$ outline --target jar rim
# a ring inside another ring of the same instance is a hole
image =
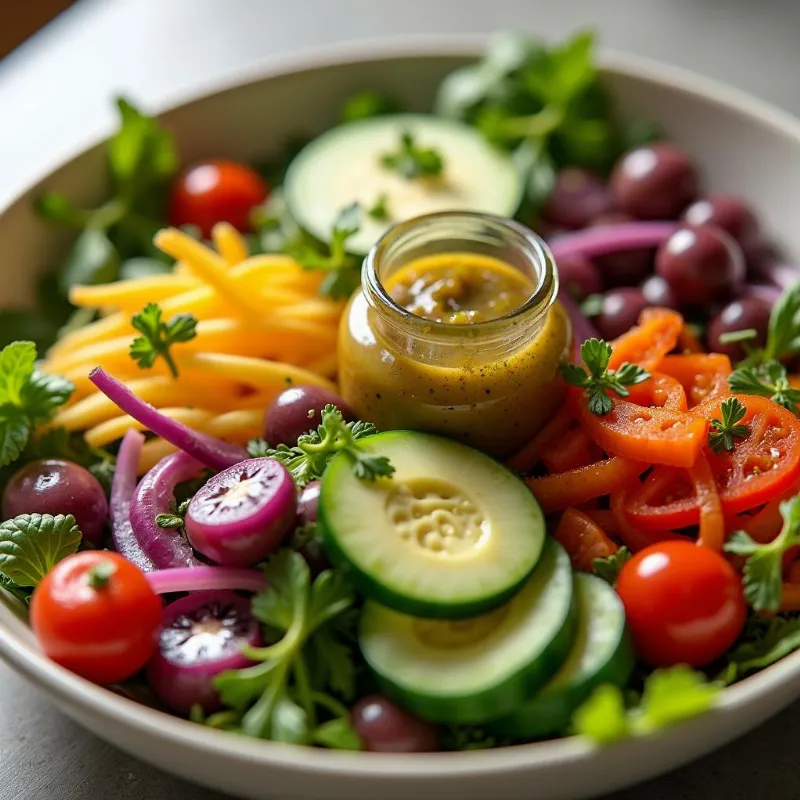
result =
[[[386,231],[370,250],[364,259],[362,271],[362,287],[370,305],[375,308],[375,297],[379,300],[384,310],[388,307],[394,315],[409,323],[416,322],[424,323],[429,333],[444,335],[463,335],[465,326],[433,320],[414,314],[395,301],[386,289],[380,277],[379,266],[388,251],[397,241],[420,225],[463,220],[482,223],[509,234],[522,247],[528,250],[537,265],[537,281],[530,295],[525,302],[501,316],[473,323],[467,326],[474,336],[534,312],[537,319],[547,312],[556,299],[559,283],[555,260],[549,247],[544,240],[533,231],[517,221],[486,213],[467,211],[443,211],[417,216],[394,225]]]

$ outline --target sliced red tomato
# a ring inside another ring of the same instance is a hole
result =
[[[616,533],[631,552],[637,552],[653,544],[664,541],[681,540],[692,541],[685,537],[672,531],[648,531],[633,522],[629,515],[628,510],[630,506],[630,497],[635,488],[625,487],[612,491],[610,497],[610,509],[616,524]]]
[[[593,519],[586,514],[575,508],[569,507],[564,512],[553,537],[563,545],[569,556],[573,567],[577,570],[588,572],[593,572],[594,568],[593,563],[595,559],[606,558],[616,552],[619,548]]]
[[[675,348],[683,326],[683,318],[679,313],[667,308],[654,307],[643,310],[640,315],[638,325],[611,342],[613,350],[609,364],[610,369],[617,369],[622,363],[627,362],[638,364],[650,371],[656,369],[661,359]]]
[[[713,353],[706,354],[667,355],[659,363],[657,368],[659,372],[673,377],[683,386],[689,408],[693,407],[709,398],[729,393],[727,380],[732,371],[731,361],[726,355]]]
[[[689,467],[695,462],[706,441],[709,421],[698,416],[677,410],[654,407],[646,407],[612,396],[612,410],[602,416],[591,412],[581,390],[577,390],[576,397],[578,412],[583,427],[594,442],[606,452],[634,460],[655,464]]]
[[[699,520],[699,509],[694,486],[686,469],[657,465],[638,488],[633,489],[629,494],[626,510],[631,523],[644,530],[651,531],[663,531],[677,529],[698,524]]]
[[[659,407],[683,411],[687,411],[687,398],[683,387],[680,382],[673,377],[659,372],[652,372],[651,378],[641,383],[628,387],[630,395],[625,399],[638,405]]]

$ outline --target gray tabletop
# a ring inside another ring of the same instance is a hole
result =
[[[443,0],[151,0],[83,0],[0,66],[0,206],[42,172],[112,126],[109,97],[122,89],[149,108],[158,108],[212,78],[275,54],[339,40],[421,33],[484,33],[499,28],[520,28],[558,38],[585,25],[598,28],[604,45],[672,62],[721,79],[800,114],[800,48],[800,4],[794,0]],[[101,742],[56,711],[43,695],[0,664],[0,799],[5,800],[76,800],[92,797],[120,800],[224,800],[224,795],[198,788],[160,773]],[[647,785],[615,795],[613,800],[700,800],[751,798],[800,798],[794,743],[800,740],[800,704],[718,753]]]

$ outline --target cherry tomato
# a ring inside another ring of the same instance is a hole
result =
[[[162,617],[162,602],[150,586],[143,572],[120,555],[106,551],[95,550],[76,553],[62,560],[47,574],[33,594],[30,610],[31,626],[44,653],[54,661],[87,679],[100,684],[115,683],[129,678],[143,667],[155,651]]]
[[[624,605],[628,622],[639,658],[650,666],[663,667],[679,664],[701,667],[712,662],[731,647],[743,629],[747,610],[739,577],[733,567],[718,552],[683,541],[668,541],[652,545],[641,551],[622,567],[617,584],[617,591]]]
[[[172,188],[168,215],[170,223],[175,226],[194,225],[200,229],[204,237],[208,238],[214,225],[219,222],[228,222],[241,232],[250,230],[250,214],[253,208],[263,203],[268,196],[268,187],[261,177],[248,166],[230,160],[209,160],[192,165],[179,174]]]

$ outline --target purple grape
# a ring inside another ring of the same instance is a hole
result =
[[[56,515],[61,514],[74,516],[85,540],[95,545],[101,544],[108,513],[108,504],[104,490],[96,478],[87,469],[66,460],[48,459],[31,462],[14,474],[3,492],[2,503],[3,518],[8,519],[23,514],[35,513]]]
[[[263,433],[266,440],[270,445],[275,446],[279,444],[294,445],[299,436],[316,427],[320,422],[322,409],[329,403],[337,406],[347,421],[355,420],[353,412],[338,395],[322,387],[308,385],[293,387],[285,390],[278,395],[265,412]]]
[[[305,524],[317,522],[318,514],[318,508],[321,485],[320,481],[315,480],[308,483],[301,491],[298,502],[298,524]]]
[[[758,222],[753,212],[741,197],[727,194],[713,194],[696,201],[686,208],[680,219],[691,226],[702,226],[709,225],[722,229],[734,238],[748,257],[756,252],[760,244],[760,234]]]
[[[186,512],[185,525],[188,539],[196,550],[217,563],[232,566],[245,566],[258,562],[276,548],[294,525],[297,511],[296,489],[291,475],[280,462],[268,458],[257,458],[243,461],[213,476],[193,497]]]
[[[439,739],[437,726],[414,717],[381,695],[371,695],[363,698],[357,702],[352,711],[353,724],[367,751],[405,753],[433,752],[439,750]]]
[[[646,301],[649,306],[657,306],[678,309],[679,305],[676,297],[671,287],[668,282],[658,275],[651,275],[640,287],[643,295]]]
[[[147,666],[147,678],[153,691],[165,705],[180,714],[188,715],[193,705],[198,704],[207,712],[217,710],[221,705],[213,681],[218,674],[226,670],[247,667],[253,663],[242,654],[243,645],[257,646],[261,644],[260,626],[251,613],[250,600],[230,591],[198,591],[190,594],[165,607],[156,652]]]
[[[657,143],[636,148],[623,155],[614,168],[610,180],[611,193],[616,206],[622,211],[639,219],[676,219],[684,209],[696,197],[699,181],[696,169],[684,151],[669,143]]]
[[[605,293],[601,312],[592,321],[601,337],[606,340],[611,340],[623,334],[635,325],[642,310],[648,306],[641,289],[632,287],[625,287],[611,290]]]
[[[557,263],[561,290],[566,291],[573,300],[580,302],[590,295],[600,293],[603,287],[599,271],[592,261],[579,255],[559,259]]]
[[[601,280],[606,287],[629,286],[638,285],[652,273],[655,249],[641,249],[627,250],[596,257],[594,261],[600,273]],[[630,215],[619,212],[611,212],[599,216],[592,221],[591,227],[600,227],[623,224],[636,221]]]
[[[558,173],[554,186],[545,203],[542,213],[543,219],[552,225],[570,229],[585,228],[593,218],[610,210],[612,206],[610,194],[603,180],[593,173],[582,169],[574,168],[565,168]]]
[[[725,306],[709,323],[707,331],[707,343],[709,350],[728,355],[734,363],[745,357],[746,351],[740,342],[724,342],[720,339],[724,334],[752,329],[756,331],[756,337],[747,340],[747,344],[754,347],[760,347],[765,344],[771,309],[764,301],[754,297],[743,297]]]
[[[744,260],[740,249],[736,243],[727,233],[711,226],[694,227],[684,226],[675,232],[658,250],[656,257],[656,272],[670,284],[679,302],[694,306],[704,305],[734,294],[743,282],[745,274]]]

